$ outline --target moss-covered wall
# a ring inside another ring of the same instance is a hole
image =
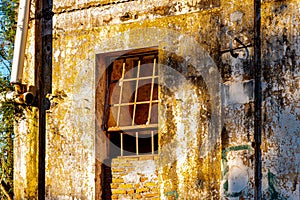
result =
[[[254,18],[253,1],[208,1],[204,0],[162,1],[77,1],[67,0],[65,1],[53,1],[53,26],[52,33],[52,73],[51,77],[52,93],[48,95],[51,105],[47,114],[46,137],[46,198],[51,199],[101,199],[101,166],[107,157],[105,148],[106,140],[101,128],[104,98],[105,80],[101,79],[103,71],[96,68],[96,54],[123,50],[158,46],[161,65],[160,80],[162,84],[159,128],[160,164],[158,169],[161,199],[238,198],[254,198],[254,184],[253,117],[253,24]],[[295,0],[284,1],[262,1],[262,11],[263,115],[263,195],[268,199],[296,199],[299,195],[299,125],[299,2]],[[40,41],[36,36],[39,19],[35,14],[33,2],[26,53],[24,84],[35,85],[35,67],[39,57],[37,48]],[[24,167],[34,164],[32,157],[38,153],[33,147],[31,155],[23,160],[21,147],[16,146],[15,169],[19,173],[15,173],[15,193],[17,199],[23,199],[37,186],[23,187],[20,183],[26,179],[25,174],[31,174],[36,168]],[[29,124],[19,123],[17,130],[21,138],[28,138],[27,132],[34,133],[31,128],[37,121],[28,122]],[[26,150],[29,144],[27,140],[18,140]],[[95,102],[96,95],[104,96]],[[234,49],[239,48],[230,53],[230,46]],[[35,114],[28,113],[29,118]]]

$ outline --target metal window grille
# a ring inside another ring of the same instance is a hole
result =
[[[107,130],[111,137],[114,137],[114,134],[120,134],[120,155],[124,156],[124,147],[129,144],[124,143],[124,133],[135,137],[135,155],[141,155],[141,146],[139,143],[146,134],[151,147],[147,154],[155,154],[156,138],[158,123],[158,114],[157,107],[159,102],[158,93],[158,74],[157,51],[145,52],[147,53],[123,56],[116,58],[110,58],[109,62],[111,67],[108,80],[109,84],[109,88],[108,109]]]

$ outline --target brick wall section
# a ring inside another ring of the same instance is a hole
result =
[[[158,156],[142,156],[140,157],[120,157],[112,159],[112,164],[111,168],[112,174],[112,181],[111,185],[112,195],[112,199],[150,199],[152,200],[159,199],[158,179],[157,168],[157,164]]]

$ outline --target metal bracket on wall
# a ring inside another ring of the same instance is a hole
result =
[[[246,53],[246,54],[245,58],[242,58],[238,57],[239,55],[238,53],[234,53],[234,50],[238,49],[242,49],[241,48],[237,48],[233,50],[232,47],[232,39],[230,42],[229,47],[230,45],[230,49],[229,51],[232,57],[241,59],[242,60],[246,60],[249,56],[249,51],[247,47],[249,47],[249,45],[247,46],[241,42],[238,38],[235,37],[234,40],[238,42],[238,43],[242,45],[242,48],[244,48]]]

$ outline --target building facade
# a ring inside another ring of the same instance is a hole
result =
[[[252,199],[260,192],[262,199],[299,199],[299,147],[300,53],[299,22],[300,3],[296,0],[277,1],[269,0],[261,2],[261,27],[259,37],[262,46],[258,50],[254,39],[257,32],[254,21],[258,15],[254,10],[254,1],[247,0],[217,1],[197,0],[68,0],[31,1],[31,6],[22,84],[34,89],[36,102],[24,110],[25,117],[17,120],[15,144],[15,199],[247,199]],[[255,84],[259,75],[255,69],[257,51],[261,52],[261,118],[257,117]],[[261,128],[261,148],[256,148],[259,142],[255,136],[257,128]],[[258,169],[262,175],[257,174]]]

